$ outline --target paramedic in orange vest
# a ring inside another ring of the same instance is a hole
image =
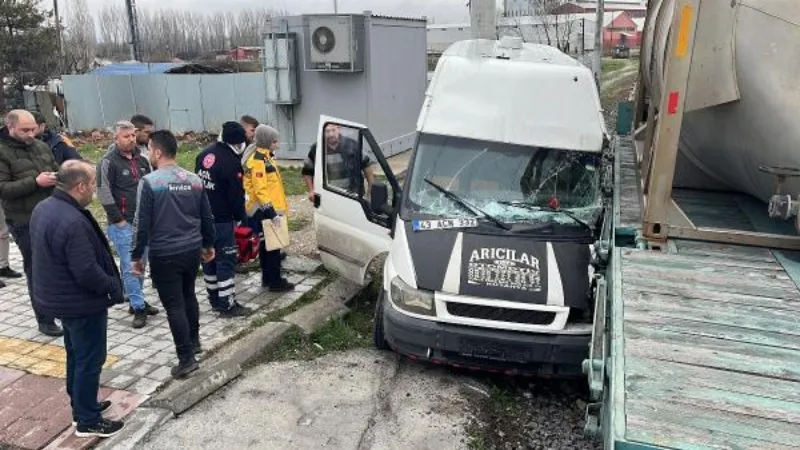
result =
[[[285,194],[281,175],[274,157],[274,152],[278,146],[278,131],[266,125],[262,124],[255,129],[255,150],[244,163],[244,184],[246,196],[246,208],[254,231],[258,232],[262,231],[261,220],[273,220],[276,225],[283,220],[287,220],[288,214],[288,205]],[[294,285],[281,276],[281,250],[267,251],[263,239],[259,249],[259,257],[262,274],[262,286],[273,292],[285,292],[294,290]]]

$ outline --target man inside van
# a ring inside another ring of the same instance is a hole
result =
[[[326,149],[325,158],[325,163],[327,167],[327,180],[330,185],[363,197],[363,178],[367,181],[367,193],[374,180],[374,163],[367,154],[362,154],[357,143],[354,139],[341,135],[341,126],[334,124],[328,124],[324,130],[324,137]],[[302,170],[303,177],[309,191],[309,200],[313,202],[315,195],[314,179],[316,154],[316,143],[311,146]]]

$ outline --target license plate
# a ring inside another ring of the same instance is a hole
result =
[[[483,341],[470,339],[461,339],[459,353],[461,356],[494,361],[522,363],[526,362],[526,349],[508,345],[500,345]]]
[[[429,220],[414,220],[412,223],[412,229],[415,231],[426,231],[450,229],[463,228],[474,228],[478,226],[478,220],[473,218],[468,219],[451,219]]]

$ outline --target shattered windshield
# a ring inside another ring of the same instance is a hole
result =
[[[411,175],[407,183],[408,192],[404,206],[404,215],[461,218],[474,216],[433,186],[431,182],[446,189],[477,208],[506,223],[553,223],[564,226],[581,227],[581,222],[595,225],[602,209],[599,187],[600,154],[522,146],[443,136],[421,134]]]

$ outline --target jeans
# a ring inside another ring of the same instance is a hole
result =
[[[203,265],[204,278],[211,305],[216,309],[227,310],[231,309],[235,303],[235,270],[238,260],[238,250],[235,239],[233,222],[215,223],[216,239],[214,244],[215,252],[215,259],[208,263]]]
[[[4,211],[0,205],[0,269],[4,268],[9,267],[9,253],[10,249],[9,228],[6,222]]]
[[[33,291],[32,268],[32,253],[30,229],[28,223],[16,225],[10,222],[8,222],[9,229],[23,257],[23,265],[27,283],[29,295],[31,299],[33,309],[36,316],[36,319],[39,324],[53,324],[55,319],[40,314],[33,305]]]
[[[130,222],[124,225],[112,224],[108,225],[108,235],[118,254],[120,262],[120,270],[122,277],[124,290],[129,299],[130,305],[135,311],[144,311],[145,305],[143,292],[144,278],[136,277],[132,272],[132,257],[131,257],[133,237],[133,230]]]
[[[201,261],[200,249],[172,256],[160,257],[154,257],[150,259],[152,280],[160,298],[162,304],[166,310],[169,325],[180,363],[184,364],[194,360],[193,346],[199,343],[199,307],[195,292],[195,286],[197,271]]]
[[[97,401],[101,371],[106,358],[108,312],[104,312],[96,315],[77,318],[65,318],[61,320],[64,332],[64,343],[67,357],[66,386],[73,411],[73,415],[79,424],[91,426],[96,425],[101,419],[100,406]]]

